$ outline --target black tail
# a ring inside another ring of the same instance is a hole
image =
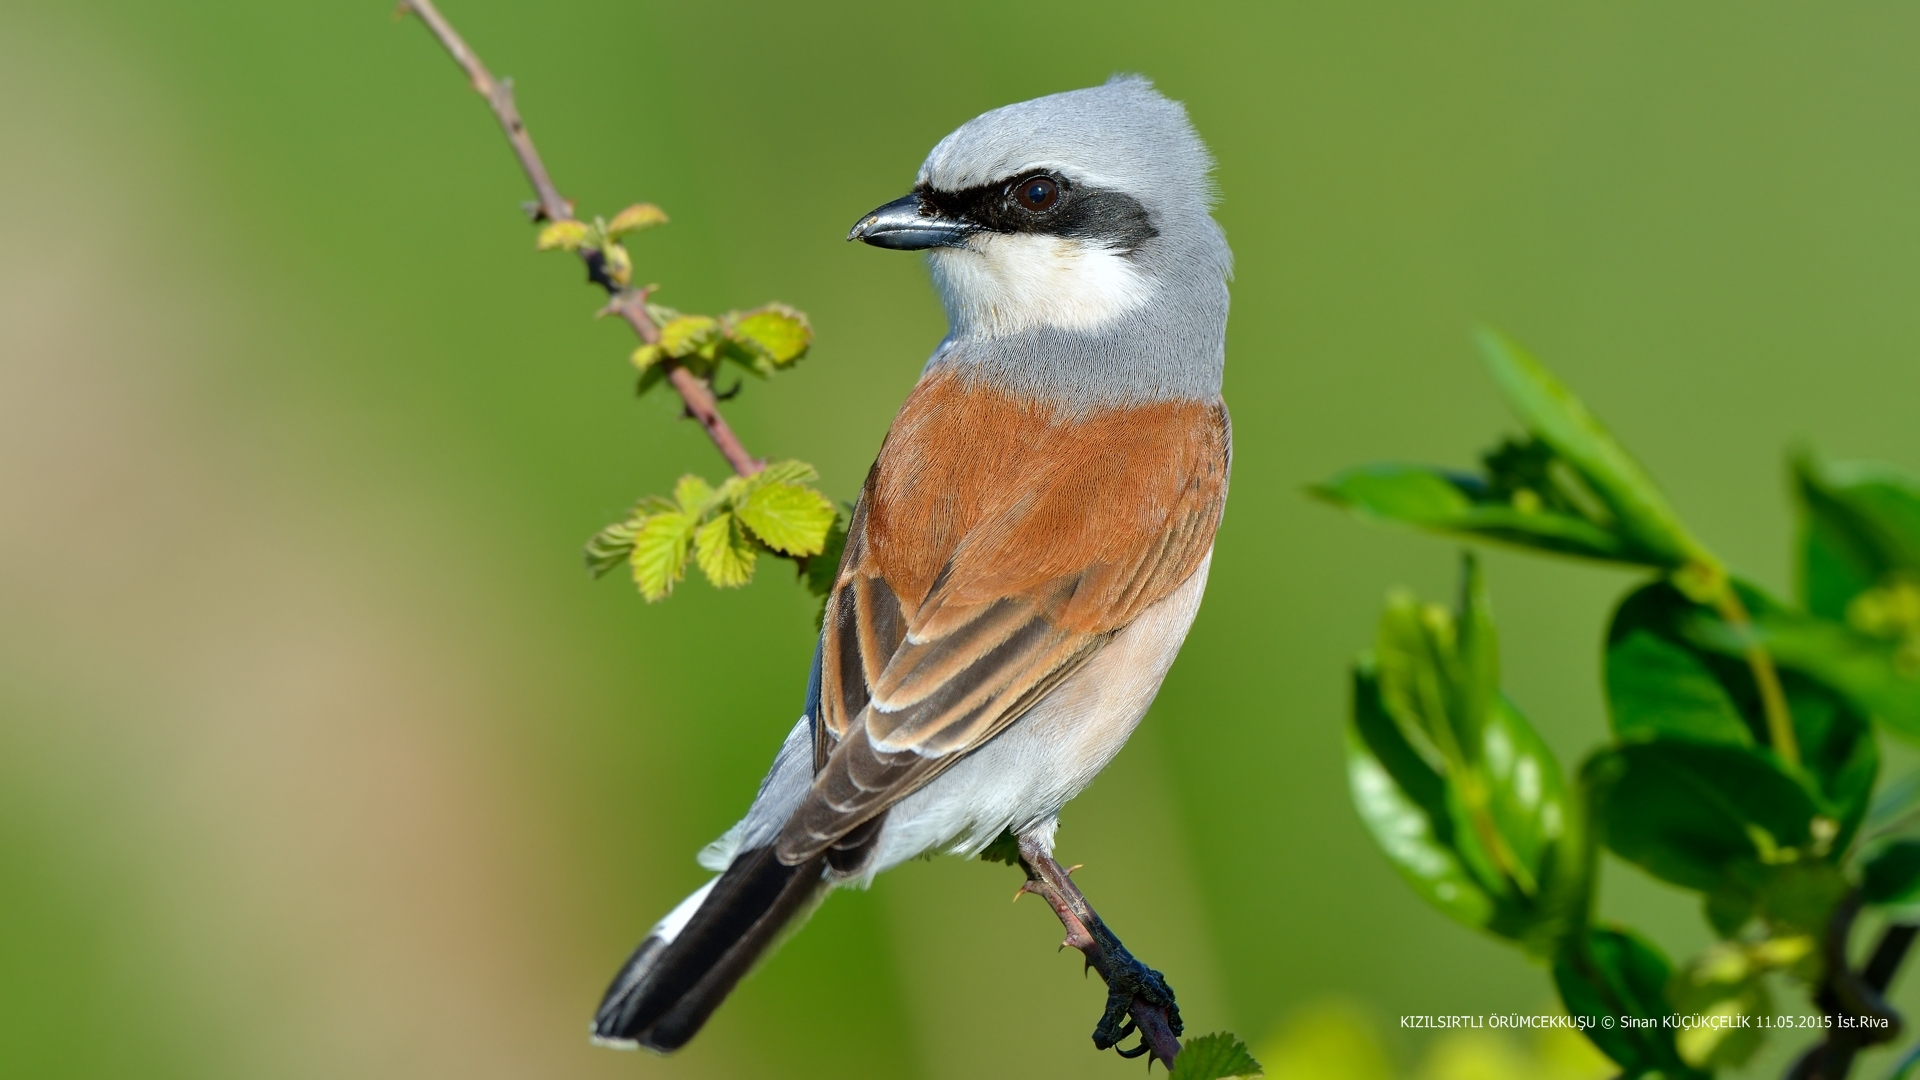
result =
[[[678,933],[651,935],[639,945],[608,988],[593,1023],[595,1038],[618,1045],[639,1045],[661,1052],[675,1051],[691,1039],[792,918],[806,910],[821,888],[824,855],[797,866],[782,865],[771,846],[740,852]]]

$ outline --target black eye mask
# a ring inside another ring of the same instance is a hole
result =
[[[1050,235],[1096,243],[1130,254],[1159,234],[1144,207],[1129,194],[1082,185],[1055,174],[1026,172],[1014,177],[957,191],[941,191],[922,184],[914,192],[943,215],[963,220],[982,229],[1003,234]],[[1043,211],[1028,210],[1016,195],[1037,178],[1049,179],[1058,186],[1058,194]]]

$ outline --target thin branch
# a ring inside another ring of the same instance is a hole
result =
[[[573,220],[573,205],[560,194],[537,151],[514,102],[511,79],[496,78],[430,0],[401,0],[400,10],[418,16],[470,80],[472,86],[490,105],[537,197],[535,219],[554,221]],[[682,399],[687,415],[695,419],[736,473],[745,476],[760,472],[765,463],[748,452],[720,413],[712,388],[685,368],[668,361],[667,379]],[[645,306],[647,290],[622,287],[607,274],[601,252],[583,248],[579,254],[587,266],[590,279],[603,286],[611,297],[607,312],[620,315],[644,343],[656,344],[660,334]]]
[[[1037,838],[1019,837],[1019,854],[1028,878],[1021,888],[1046,900],[1067,931],[1063,944],[1080,950],[1088,966],[1101,975],[1112,996],[1145,972],[1157,983],[1160,976],[1137,961],[1102,922],[1066,870],[1060,866]],[[1106,1049],[1137,1030],[1141,1038],[1141,1047],[1120,1053],[1131,1057],[1147,1051],[1171,1070],[1181,1047],[1178,1039],[1181,1023],[1169,989],[1161,1002],[1149,999],[1157,995],[1145,989],[1133,993],[1124,1011],[1130,1020],[1120,1029],[1112,1006],[1093,1035],[1097,1049]]]
[[[721,415],[714,393],[707,383],[682,366],[666,360],[668,382],[681,397],[687,414],[698,422],[719,451],[738,475],[750,476],[765,468],[765,461],[750,454]],[[609,305],[610,312],[622,317],[645,344],[657,344],[659,332],[647,310],[646,298],[652,287],[642,289],[617,291]]]
[[[487,100],[500,123],[538,197],[541,217],[555,221],[572,219],[572,206],[558,192],[534,146],[514,103],[511,79],[497,80],[430,0],[402,0],[401,7],[419,17],[467,75],[474,90]]]

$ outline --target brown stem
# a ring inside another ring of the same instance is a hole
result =
[[[1745,657],[1754,676],[1773,748],[1788,764],[1800,764],[1800,755],[1789,706],[1775,665],[1770,654],[1755,636],[1751,618],[1731,583],[1724,584],[1715,602],[1716,611],[1743,637]]]
[[[1053,859],[1046,844],[1030,834],[1019,837],[1020,856],[1028,879],[1021,889],[1045,898],[1067,932],[1062,946],[1072,946],[1082,953],[1088,966],[1098,973],[1111,988],[1121,968],[1137,964],[1095,913],[1084,895],[1072,881],[1069,872]],[[1171,1071],[1181,1047],[1177,1037],[1178,1011],[1163,1004],[1148,1001],[1137,995],[1129,1003],[1128,1014],[1153,1058],[1159,1060]]]
[[[401,0],[400,10],[418,16],[470,80],[471,85],[490,105],[537,197],[537,219],[560,221],[573,219],[572,203],[560,194],[537,151],[514,102],[511,79],[496,78],[430,0]],[[667,371],[668,380],[684,402],[687,414],[695,418],[737,475],[752,475],[764,468],[764,462],[749,453],[722,416],[711,388],[701,379],[676,364]],[[588,267],[590,278],[605,287],[612,299],[608,309],[624,318],[644,343],[656,344],[659,334],[644,305],[647,291],[624,288],[605,275],[601,252],[583,248],[579,254]]]
[[[717,400],[708,384],[681,366],[675,365],[668,369],[667,379],[683,399],[687,413],[697,420],[737,474],[748,477],[765,468],[764,460],[753,458],[734,434],[718,410]]]
[[[430,0],[401,0],[401,8],[418,16],[467,75],[473,88],[487,100],[500,123],[538,197],[540,214],[548,220],[558,221],[572,219],[572,205],[560,195],[536,150],[515,106],[510,79],[496,79]]]

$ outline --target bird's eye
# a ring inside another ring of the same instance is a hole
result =
[[[1052,178],[1043,174],[1037,174],[1018,181],[1014,186],[1013,191],[1014,200],[1023,208],[1034,213],[1042,212],[1050,208],[1059,198],[1059,184]]]

